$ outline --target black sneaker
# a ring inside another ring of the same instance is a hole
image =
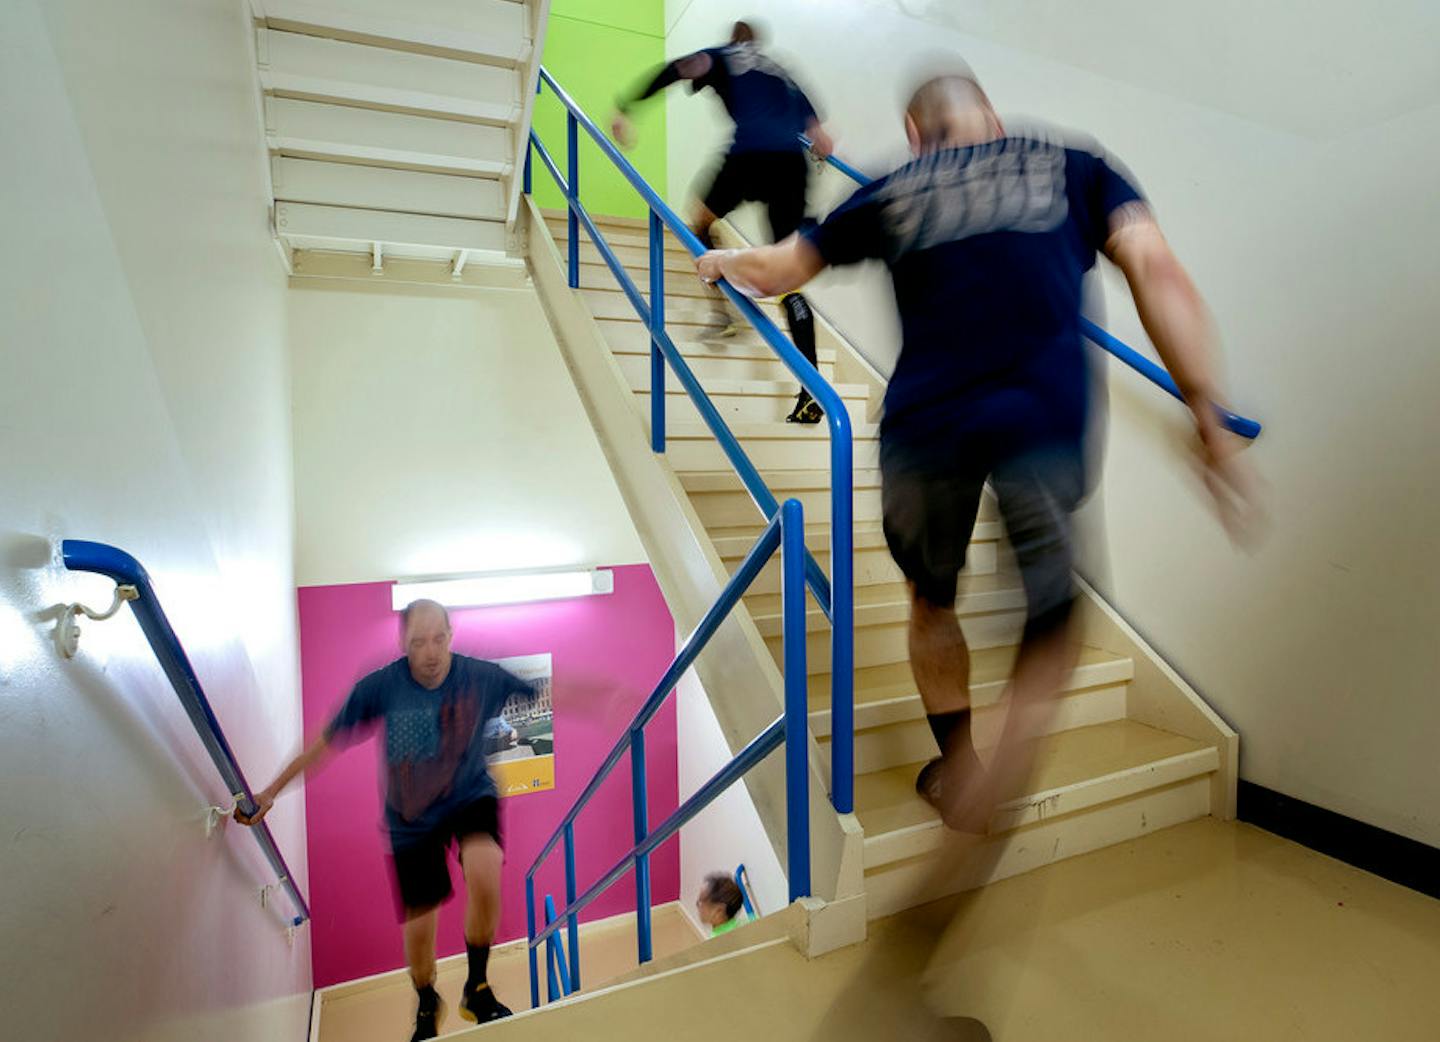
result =
[[[811,424],[818,424],[823,419],[823,411],[816,401],[806,392],[801,392],[792,411],[786,418],[786,423]]]
[[[421,1007],[417,1009],[415,1028],[410,1042],[424,1042],[437,1038],[439,1026],[443,1023],[445,1014],[445,1003],[437,997],[435,1004],[428,1007],[422,1003]]]
[[[460,1016],[470,1022],[485,1023],[511,1016],[513,1011],[498,1001],[488,984],[481,984],[474,990],[466,989],[459,1007]]]

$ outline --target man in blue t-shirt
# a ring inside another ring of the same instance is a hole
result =
[[[759,33],[751,23],[735,22],[729,44],[683,56],[662,67],[634,97],[619,99],[611,134],[627,147],[634,135],[626,111],[634,104],[681,80],[688,81],[692,94],[708,88],[718,95],[735,125],[733,138],[698,206],[691,227],[706,248],[713,248],[710,226],[748,200],[765,204],[774,242],[785,238],[800,228],[805,218],[808,172],[800,133],[810,138],[813,150],[823,158],[833,147],[811,102],[784,68],[760,50]],[[803,295],[793,292],[780,295],[793,342],[813,365],[817,364],[813,315]],[[824,414],[802,388],[787,422],[817,424]],[[737,330],[723,310],[723,298],[716,296],[712,334],[730,336]]]
[[[333,747],[353,743],[383,724],[386,773],[385,813],[403,916],[404,948],[419,1000],[413,1042],[436,1037],[444,1009],[435,988],[435,939],[439,905],[452,895],[446,851],[455,842],[467,892],[465,931],[469,969],[459,1012],[467,1020],[485,1022],[511,1015],[492,993],[487,978],[490,941],[499,918],[502,857],[497,788],[486,767],[486,748],[500,732],[490,726],[512,694],[530,695],[532,687],[493,663],[452,653],[449,613],[437,601],[416,600],[400,613],[405,656],[361,679],[321,735],[286,766],[271,785],[255,795],[258,812],[248,817],[236,810],[236,819],[249,826],[260,822],[292,778],[318,765]]]
[[[954,829],[983,834],[1000,795],[1018,785],[1028,769],[1029,748],[1074,660],[1069,623],[1073,599],[1071,516],[1087,490],[1084,441],[1092,393],[1080,328],[1082,279],[1101,251],[1119,266],[1129,282],[1142,322],[1193,413],[1209,484],[1225,516],[1238,517],[1247,493],[1231,437],[1217,423],[1208,318],[1202,301],[1163,237],[1138,187],[1118,164],[1090,148],[1068,147],[1053,134],[1008,136],[983,91],[968,73],[931,78],[914,93],[904,118],[914,160],[857,192],[816,227],[772,247],[707,253],[697,262],[702,279],[725,278],[744,292],[767,296],[803,285],[828,265],[882,259],[892,274],[904,341],[886,394],[881,436],[883,525],[890,551],[910,584],[912,600],[909,640],[912,670],[942,756],[923,767],[915,785]],[[981,766],[970,736],[969,653],[954,610],[957,585],[987,479],[994,490],[1027,594],[1027,619],[1011,682],[1012,705],[990,770]]]

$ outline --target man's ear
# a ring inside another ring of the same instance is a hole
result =
[[[907,112],[904,118],[905,132],[912,156],[919,157],[921,148],[921,136],[917,125],[911,115]]]

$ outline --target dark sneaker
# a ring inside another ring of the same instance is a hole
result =
[[[445,1013],[445,1003],[437,998],[436,1004],[427,1008],[424,1004],[417,1010],[415,1028],[410,1042],[424,1042],[437,1038],[439,1026],[443,1024]]]
[[[472,991],[467,989],[462,999],[459,1010],[461,1016],[468,1021],[479,1023],[485,1023],[511,1016],[513,1011],[498,1001],[488,984],[483,984]]]
[[[786,423],[817,424],[823,419],[823,411],[818,404],[808,393],[801,393],[793,410],[786,418]]]
[[[915,791],[933,807],[940,811],[941,781],[941,769],[943,762],[942,758],[936,757],[928,762],[920,769],[915,782]]]

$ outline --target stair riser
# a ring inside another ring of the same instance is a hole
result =
[[[830,442],[828,438],[790,437],[749,438],[742,441],[742,446],[753,464],[759,469],[827,469],[830,465]],[[712,439],[672,439],[668,443],[667,452],[674,467],[680,471],[719,470],[728,469],[730,464],[719,444]],[[873,439],[856,441],[853,446],[853,467],[858,468],[877,468],[879,459],[879,442]]]
[[[903,576],[885,547],[859,549],[853,556],[854,583],[858,586],[904,581]],[[972,542],[967,558],[966,575],[994,574],[997,562],[997,545],[993,542]],[[759,575],[749,590],[754,594],[776,594],[780,592],[781,564],[773,560]],[[830,570],[830,554],[826,552],[815,552],[812,546],[812,551],[821,569],[829,576]],[[740,559],[725,558],[725,565],[732,574],[739,567]]]
[[[605,218],[592,214],[592,218],[606,241],[612,245],[648,250],[650,241],[648,228],[609,223]],[[568,220],[566,216],[546,217],[546,223],[557,242],[563,242],[568,234]],[[689,258],[690,254],[666,228],[663,233],[664,246],[668,254]],[[582,243],[589,243],[589,234],[581,223],[579,232]]]
[[[703,283],[698,280],[693,265],[678,259],[675,267],[666,265],[665,293],[667,300],[673,298],[690,302],[710,299],[710,295]],[[582,263],[581,276],[581,288],[607,290],[618,288],[618,284],[610,268],[602,262]],[[626,267],[627,274],[648,300],[649,290],[649,263]]]
[[[598,319],[629,320],[635,318],[637,314],[628,297],[619,292],[609,292],[602,290],[587,289],[581,292],[592,314]],[[688,297],[678,297],[666,301],[666,314],[667,324],[671,321],[686,323],[707,323],[719,305],[718,301]],[[762,311],[783,328],[784,316],[778,305],[760,304]],[[648,283],[637,284],[648,302]]]
[[[855,732],[855,768],[858,773],[877,771],[935,757],[939,752],[928,723],[923,718]],[[1086,726],[1119,720],[1125,717],[1126,685],[1070,693],[1061,697],[1045,733],[1051,734]],[[975,729],[977,737],[983,742],[987,734],[1000,726],[1003,710],[1000,706],[977,710]],[[830,741],[828,736],[819,739],[822,760],[829,766]]]
[[[921,857],[866,871],[867,913],[872,920],[959,892],[1205,816],[1210,813],[1210,776],[1205,774],[1185,782],[1098,806],[1082,812],[1046,820],[1019,832],[990,838],[986,843],[1003,846],[997,856],[985,857],[978,851],[966,860],[968,871],[947,874],[937,885],[931,860]]]
[[[709,398],[723,417],[732,422],[783,422],[795,405],[795,396],[784,397],[772,395],[713,395]],[[666,394],[667,422],[698,423],[702,422],[699,410],[687,394]],[[853,423],[865,422],[865,401],[848,400],[846,406]],[[643,415],[649,418],[650,397],[649,393],[638,393],[636,398]],[[667,385],[674,388],[678,384],[671,376],[667,378]]]
[[[1017,580],[1016,585],[1001,589],[968,592],[962,584],[956,610],[961,617],[985,615],[1004,611],[1023,610],[1025,603],[1024,593]],[[909,601],[901,599],[879,604],[858,604],[855,609],[855,624],[857,629],[867,629],[881,625],[908,625],[911,612]],[[780,636],[783,624],[776,607],[771,606],[754,616],[755,625],[763,637]],[[806,618],[807,629],[811,632],[829,631],[829,623],[824,614],[812,604],[808,608]],[[891,591],[896,597],[905,598],[905,590],[899,589]],[[756,611],[752,601],[747,603]]]
[[[857,627],[854,636],[855,664],[857,668],[908,661],[907,623],[898,623],[867,627]],[[1017,642],[1023,627],[1024,613],[1016,611],[961,618],[961,627],[970,646],[977,649],[1003,646]],[[828,625],[824,630],[810,633],[807,639],[807,670],[812,673],[829,670],[831,662],[830,651],[831,634]],[[783,661],[783,641],[781,637],[764,638],[778,665]]]
[[[751,380],[792,382],[794,378],[779,360],[756,358],[729,358],[721,356],[686,354],[686,362],[702,385],[711,380]],[[650,361],[648,353],[648,341],[643,341],[644,352],[615,353],[615,357],[632,389],[641,388],[648,389],[650,384]],[[829,381],[834,381],[834,362],[821,362],[820,373]],[[667,365],[667,386],[680,386],[677,378]]]
[[[648,247],[618,244],[606,232],[606,238],[623,266],[641,269],[647,273],[643,280],[637,280],[636,285],[648,294],[648,272],[649,260]],[[695,278],[695,267],[688,255],[673,251],[666,255],[664,264],[665,270]],[[582,228],[580,253],[581,265],[589,264],[603,267],[609,273],[609,268],[601,254],[590,241]],[[563,264],[568,264],[567,242],[564,236],[556,237],[556,244]],[[610,286],[614,285],[612,272]]]
[[[760,518],[758,509],[748,495],[741,493],[690,493],[691,501],[706,527],[720,527],[753,524]],[[806,521],[827,520],[830,516],[830,494],[827,490],[809,491],[774,490],[776,499],[796,498],[801,502]],[[852,498],[854,518],[858,521],[879,521],[881,514],[880,489],[857,489]]]
[[[752,327],[742,327],[733,336],[713,338],[705,322],[676,322],[673,317],[666,321],[666,331],[686,359],[701,356],[712,356],[722,358],[754,358],[779,362],[772,346]],[[623,319],[596,319],[597,323],[607,343],[618,353],[647,355],[650,348],[649,329],[636,318]],[[816,352],[822,364],[835,362],[835,351],[830,348]],[[787,368],[784,379],[793,380]]]

